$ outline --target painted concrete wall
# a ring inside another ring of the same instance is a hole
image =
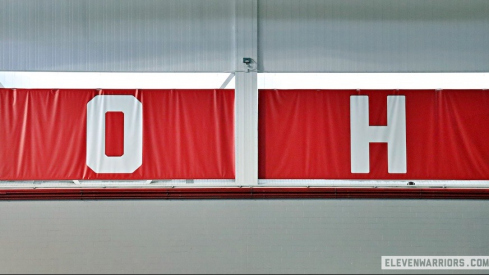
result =
[[[489,201],[420,200],[202,200],[201,201],[46,201],[0,202],[0,273],[228,273],[382,273],[380,257],[388,255],[464,256],[489,254]]]

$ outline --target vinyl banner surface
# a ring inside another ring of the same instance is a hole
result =
[[[56,90],[0,89],[0,180],[59,180],[82,179],[131,180],[139,179],[234,179],[234,90]]]
[[[379,90],[260,90],[259,98],[259,177],[265,179],[374,179],[479,180],[489,180],[489,91],[479,90]]]

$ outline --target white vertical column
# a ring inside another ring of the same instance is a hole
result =
[[[258,100],[257,77],[257,31],[257,15],[258,9],[257,0],[235,0],[235,31],[236,51],[235,60],[236,64],[235,95],[235,131],[236,185],[258,185]],[[243,63],[243,58],[251,58],[253,61],[249,64]]]

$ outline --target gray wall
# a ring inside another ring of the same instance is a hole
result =
[[[255,22],[242,17],[241,3],[253,0],[143,0],[0,0],[0,71],[35,71],[200,72],[233,72],[236,67],[237,38],[241,37],[239,22]],[[304,0],[258,0],[258,29],[258,70],[264,72],[489,72],[489,0]]]
[[[381,256],[444,256],[487,255],[489,250],[489,201],[440,200],[204,200],[198,201],[42,201],[0,202],[0,273],[210,273],[381,273]]]
[[[142,72],[146,71],[219,72],[234,71],[234,57],[233,53],[234,37],[234,2],[227,0],[147,0],[141,1],[125,0],[0,0],[0,71],[113,71]]]
[[[261,0],[259,4],[259,53],[261,70],[271,72],[414,72],[489,71],[489,0],[398,0],[394,1],[384,0]]]

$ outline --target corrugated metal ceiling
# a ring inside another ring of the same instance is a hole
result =
[[[120,72],[233,72],[236,68],[236,1],[224,0],[140,0],[0,0],[0,71],[79,71]],[[485,0],[399,0],[395,1],[377,0],[258,0],[258,64],[261,72],[489,72],[489,1]]]

